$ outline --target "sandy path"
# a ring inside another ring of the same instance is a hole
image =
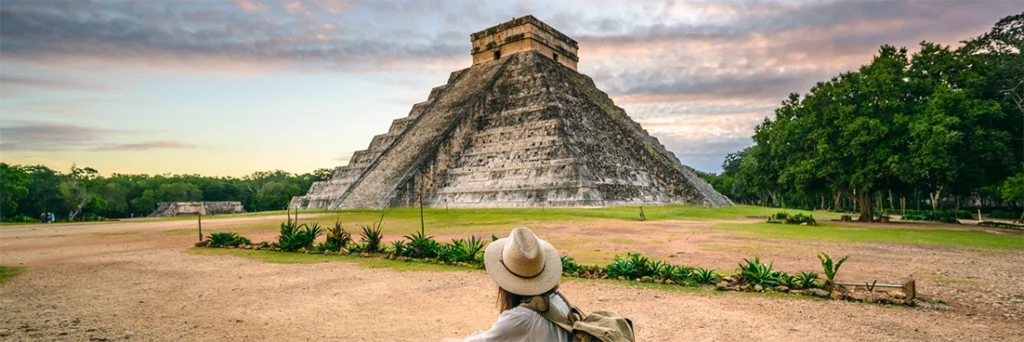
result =
[[[270,264],[243,258],[198,256],[183,253],[195,237],[153,234],[105,236],[84,234],[45,238],[17,238],[0,234],[0,264],[28,266],[29,271],[0,286],[0,332],[5,340],[89,340],[93,338],[166,341],[189,340],[257,340],[432,341],[447,336],[462,336],[488,327],[495,317],[494,286],[484,272],[398,272],[387,269],[369,269],[343,262],[292,265]],[[699,341],[773,340],[808,341],[947,341],[1019,341],[1024,338],[1021,320],[1006,319],[988,311],[954,306],[946,311],[766,297],[759,295],[663,291],[600,283],[571,281],[563,283],[563,292],[584,309],[613,309],[635,320],[639,339],[646,341],[692,340]],[[972,252],[923,249],[937,259],[951,254],[959,254],[965,262],[956,270],[998,266],[999,262]],[[688,258],[716,260],[719,253],[730,254],[730,261],[743,256],[728,251],[704,252]],[[890,263],[892,258],[907,255],[898,249],[880,257]],[[870,273],[873,266],[851,267],[851,274]],[[1010,269],[1008,276],[1020,277],[1021,269]],[[714,242],[728,246],[731,241],[708,237]],[[996,286],[1000,283],[978,280],[985,286]],[[782,252],[773,255],[783,258],[790,254]],[[580,237],[585,231],[570,232]]]

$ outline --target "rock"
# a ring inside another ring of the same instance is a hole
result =
[[[793,289],[788,291],[790,294],[801,295],[805,295],[806,293],[806,291],[802,290]]]
[[[726,276],[728,277],[723,277],[722,280],[723,282],[730,283],[728,284],[734,283],[735,279],[731,276]]]
[[[744,284],[746,285],[743,285],[739,288],[743,291],[749,291],[753,290],[752,286],[748,284]]]
[[[652,278],[648,276],[645,276],[640,279],[641,282],[651,282],[652,280]]]
[[[890,296],[896,299],[902,300],[906,298],[906,296],[903,292],[899,291],[893,291],[889,293]]]
[[[810,289],[811,295],[824,298],[829,297],[830,293],[829,292],[822,289]]]
[[[64,331],[58,333],[59,336],[65,336],[69,334],[66,332],[62,332]]]
[[[789,288],[788,287],[784,285],[779,285],[781,286],[778,286],[774,289],[780,292],[788,292],[789,290]]]
[[[716,285],[716,290],[723,291],[728,290],[729,286],[727,282],[722,281],[717,284]]]
[[[244,323],[244,320],[240,319],[236,319],[235,322],[236,323]]]
[[[338,252],[339,254],[344,255],[349,255],[351,252],[348,250],[344,248],[341,248]]]
[[[616,278],[616,279],[622,281],[626,280],[627,279],[623,276],[619,276],[617,277]]]
[[[10,335],[12,333],[7,329],[0,329],[0,337],[5,337]]]
[[[359,256],[365,258],[369,257],[369,254],[365,252],[361,253],[360,252]]]
[[[764,289],[762,285],[758,284],[753,287],[753,290],[757,292],[762,292]]]
[[[833,290],[830,294],[829,298],[830,297],[833,300],[841,300],[844,298],[843,294],[836,290]]]
[[[667,280],[665,280],[665,284],[669,284],[670,285],[675,284],[675,282],[673,280],[669,279]]]

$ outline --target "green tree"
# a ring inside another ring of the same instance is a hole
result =
[[[85,207],[93,198],[96,191],[93,188],[94,182],[98,176],[98,171],[89,167],[83,168],[79,168],[73,164],[70,169],[70,173],[64,176],[60,184],[60,193],[70,209],[68,213],[68,221],[72,221]]]
[[[184,182],[175,182],[177,183],[164,184],[159,187],[156,192],[156,197],[160,199],[163,202],[184,202],[203,201],[203,193],[198,186]]]
[[[17,214],[18,206],[20,201],[29,194],[28,188],[29,176],[21,167],[15,166],[11,166],[6,163],[0,163],[0,221],[11,218]]]

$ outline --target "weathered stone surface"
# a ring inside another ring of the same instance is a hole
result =
[[[685,204],[723,206],[733,204],[685,166],[655,138],[634,121],[587,77],[535,51],[530,50],[475,64],[469,68],[452,73],[448,84],[434,89],[426,102],[414,106],[409,116],[395,121],[387,133],[374,138],[367,150],[356,152],[347,166],[337,168],[329,181],[314,183],[307,195],[293,198],[291,207],[300,209],[379,208],[417,205],[420,198],[427,207],[542,207]]]
[[[236,201],[207,201],[203,202],[159,202],[157,209],[152,212],[148,217],[157,217],[183,215],[198,215],[196,214],[209,215],[243,213],[245,212],[244,208],[240,202]]]

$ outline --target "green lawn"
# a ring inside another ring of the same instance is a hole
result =
[[[26,268],[22,267],[0,266],[0,284],[4,283],[13,277],[24,272]]]
[[[849,226],[838,224],[821,224],[817,226],[804,226],[762,223],[746,224],[720,223],[716,227],[735,231],[743,235],[761,238],[797,240],[821,240],[839,242],[869,243],[874,242],[916,244],[967,247],[996,248],[1024,248],[1024,237],[1001,235],[983,232],[933,229],[861,227]]]
[[[640,221],[640,207],[607,207],[603,208],[519,208],[497,209],[459,209],[425,208],[423,212],[424,223],[428,231],[442,233],[474,232],[505,229],[515,226],[529,226],[536,223],[549,222],[570,222],[577,223],[600,219],[606,219],[630,221]],[[304,211],[298,216],[303,223],[315,222],[323,226],[332,226],[335,221],[340,221],[348,231],[358,231],[361,225],[370,225],[378,221],[383,213],[382,232],[387,235],[412,233],[420,229],[420,212],[418,208],[395,208],[382,211],[367,210],[321,211]],[[820,219],[838,218],[840,214],[739,205],[731,207],[709,208],[694,206],[670,205],[672,206],[647,207],[643,208],[647,220],[685,220],[742,219],[752,217],[766,217],[780,211],[795,213],[811,214]],[[219,229],[214,231],[277,230],[280,223],[264,223],[237,228]],[[320,214],[311,218],[310,214]],[[179,233],[171,230],[171,234]],[[182,230],[181,234],[188,234]]]
[[[269,263],[284,264],[298,264],[332,262],[348,262],[371,268],[388,268],[400,271],[471,271],[475,269],[466,267],[457,267],[426,263],[397,261],[378,258],[364,258],[353,255],[334,255],[312,254],[236,249],[212,248],[200,248],[192,247],[186,252],[193,255],[216,256],[234,256],[254,259]]]

